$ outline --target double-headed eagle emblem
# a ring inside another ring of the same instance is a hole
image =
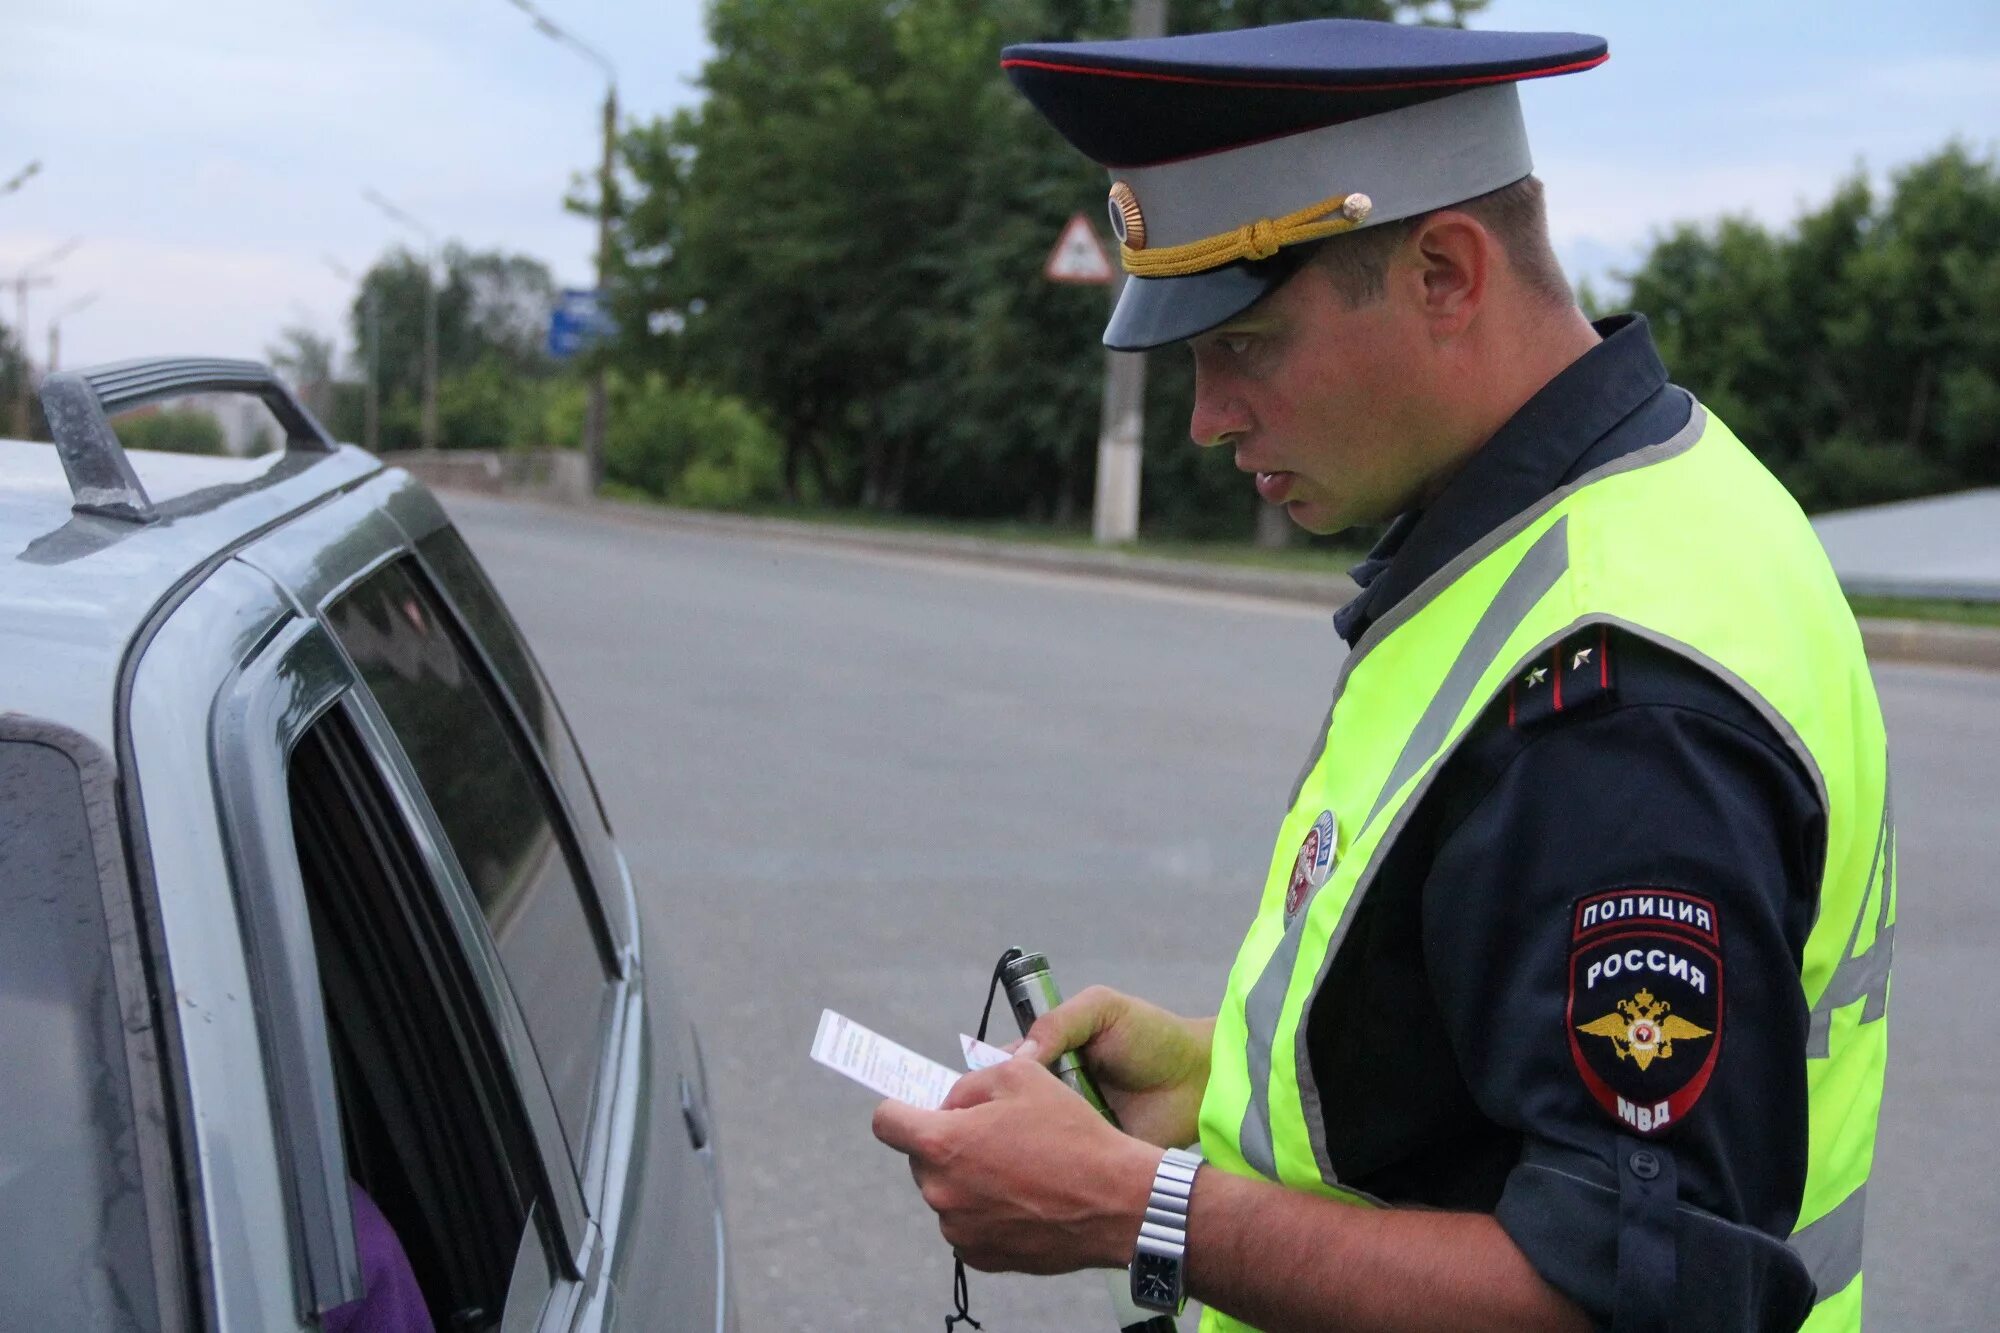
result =
[[[1709,1037],[1713,1032],[1669,1012],[1672,1006],[1666,1001],[1656,999],[1648,989],[1642,989],[1631,1001],[1621,1000],[1616,1003],[1616,1010],[1578,1028],[1581,1032],[1611,1039],[1618,1060],[1631,1058],[1640,1070],[1645,1070],[1653,1060],[1670,1058],[1673,1054],[1673,1042]]]

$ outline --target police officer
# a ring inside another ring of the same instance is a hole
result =
[[[879,1107],[876,1135],[904,1153],[948,1241],[975,1267],[1039,1272],[1130,1265],[1135,1298],[1157,1310],[1204,1302],[1203,1329],[1860,1328],[1862,1207],[1882,1086],[1896,876],[1883,727],[1855,625],[1805,517],[1719,418],[1667,379],[1642,318],[1585,322],[1552,256],[1520,113],[1520,82],[1594,67],[1607,49],[1591,36],[1449,31],[1331,20],[1193,37],[1009,48],[1002,63],[1029,101],[1112,175],[1110,209],[1129,277],[1104,338],[1117,349],[1187,342],[1196,364],[1195,443],[1228,448],[1264,498],[1314,533],[1393,519],[1335,624],[1349,647],[1215,1019],[1189,1020],[1097,987],[1043,1018],[1013,1061],[961,1081],[943,1111]],[[1103,1123],[1042,1066],[1078,1049],[1123,1123]]]

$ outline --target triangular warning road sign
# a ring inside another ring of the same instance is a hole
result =
[[[1079,211],[1069,219],[1045,264],[1045,276],[1052,281],[1093,284],[1109,283],[1113,276],[1113,269],[1104,247],[1085,213]]]

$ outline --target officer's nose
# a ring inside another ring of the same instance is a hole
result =
[[[1190,436],[1197,445],[1205,447],[1231,443],[1251,429],[1247,410],[1239,397],[1226,389],[1217,376],[1204,373],[1197,367],[1195,394],[1189,429]]]

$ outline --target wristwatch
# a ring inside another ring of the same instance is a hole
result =
[[[1144,1309],[1178,1315],[1186,1302],[1184,1267],[1189,1203],[1196,1174],[1204,1161],[1198,1153],[1169,1147],[1156,1169],[1147,1211],[1139,1233],[1135,1255],[1128,1267],[1132,1302]]]

